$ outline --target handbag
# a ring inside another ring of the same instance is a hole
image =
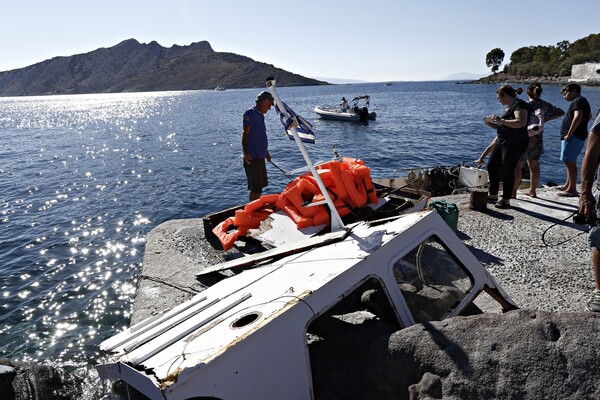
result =
[[[528,135],[531,137],[543,133],[544,116],[544,112],[541,108],[537,108],[534,112],[530,113],[528,120],[528,127],[527,125]]]

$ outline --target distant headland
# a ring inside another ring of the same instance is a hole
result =
[[[505,54],[501,48],[493,48],[486,56],[486,65],[491,68],[492,75],[479,79],[473,83],[513,83],[526,84],[536,82],[548,84],[565,84],[569,82],[576,82],[582,85],[593,86],[600,86],[600,34],[592,34],[571,43],[565,40],[559,42],[555,45],[539,45],[522,47],[514,51],[510,56],[510,62],[505,65],[502,72],[497,73],[504,60]]]
[[[20,96],[66,94],[107,93],[214,89],[218,86],[225,89],[262,87],[266,76],[276,76],[280,81],[279,86],[326,85],[324,81],[308,78],[244,56],[232,53],[215,52],[207,41],[201,41],[185,46],[175,45],[169,48],[162,47],[155,40],[147,44],[140,43],[134,39],[130,39],[108,48],[100,48],[91,52],[64,57],[57,57],[23,68],[0,72],[0,96]]]

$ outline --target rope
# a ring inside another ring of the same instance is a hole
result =
[[[200,292],[200,291],[193,288],[194,287],[180,285],[167,281],[163,279],[149,276],[145,275],[140,275],[139,279],[145,279],[166,285],[187,293],[190,294],[194,295]]]
[[[562,220],[551,225],[547,228],[546,228],[542,234],[542,241],[546,247],[552,247],[561,245],[571,240],[572,240],[581,235],[589,232],[589,226],[588,229],[570,237],[560,242],[552,244],[547,243],[545,239],[545,235],[550,229],[571,218],[577,214],[577,211],[571,214]]]
[[[270,163],[276,168],[280,171],[291,181],[293,181],[293,179],[290,175],[291,173],[284,170],[276,164],[271,160],[269,160],[269,164]]]

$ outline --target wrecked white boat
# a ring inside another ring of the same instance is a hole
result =
[[[368,312],[365,318],[371,324],[384,324],[391,332],[418,323],[487,311],[498,312],[517,308],[512,301],[436,212],[422,211],[389,220],[358,223],[347,230],[330,233],[296,245],[306,250],[277,259],[277,254],[263,254],[260,260],[263,264],[218,282],[189,301],[164,314],[136,325],[102,343],[101,348],[111,354],[111,361],[97,367],[103,379],[121,379],[151,399],[188,399],[198,397],[225,399],[259,398],[270,399],[316,399],[315,384],[324,380],[317,374],[325,372],[313,366],[313,348],[322,352],[328,346],[335,346],[336,336],[328,330],[328,321],[358,312]],[[229,261],[227,268],[235,268],[237,263],[246,265],[242,259]]]
[[[149,399],[310,399],[329,398],[333,393],[339,398],[360,398],[369,344],[378,337],[415,324],[462,315],[513,310],[517,306],[435,211],[410,211],[389,200],[371,206],[366,218],[359,218],[353,222],[339,220],[336,228],[334,212],[329,229],[311,234],[296,234],[284,240],[276,230],[271,237],[275,246],[197,271],[199,279],[226,269],[237,273],[220,281],[181,305],[137,324],[103,342],[100,347],[110,355],[108,361],[96,367],[103,379],[121,380]],[[204,220],[210,227],[226,216],[220,213]],[[332,379],[332,371],[341,376],[341,380]]]

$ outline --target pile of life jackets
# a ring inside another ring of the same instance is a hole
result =
[[[249,230],[258,228],[261,222],[274,212],[282,209],[294,222],[299,229],[314,225],[328,224],[330,216],[325,205],[310,205],[325,200],[314,177],[310,172],[298,177],[288,184],[281,194],[265,195],[249,203],[242,209],[236,210],[235,216],[226,219],[214,228],[213,232],[219,239],[225,251],[229,250],[238,237],[246,235]],[[377,203],[378,199],[370,175],[370,170],[362,160],[351,158],[344,158],[341,162],[336,160],[317,166],[316,169],[338,212],[341,217],[350,213],[353,209],[362,207],[368,203]]]

